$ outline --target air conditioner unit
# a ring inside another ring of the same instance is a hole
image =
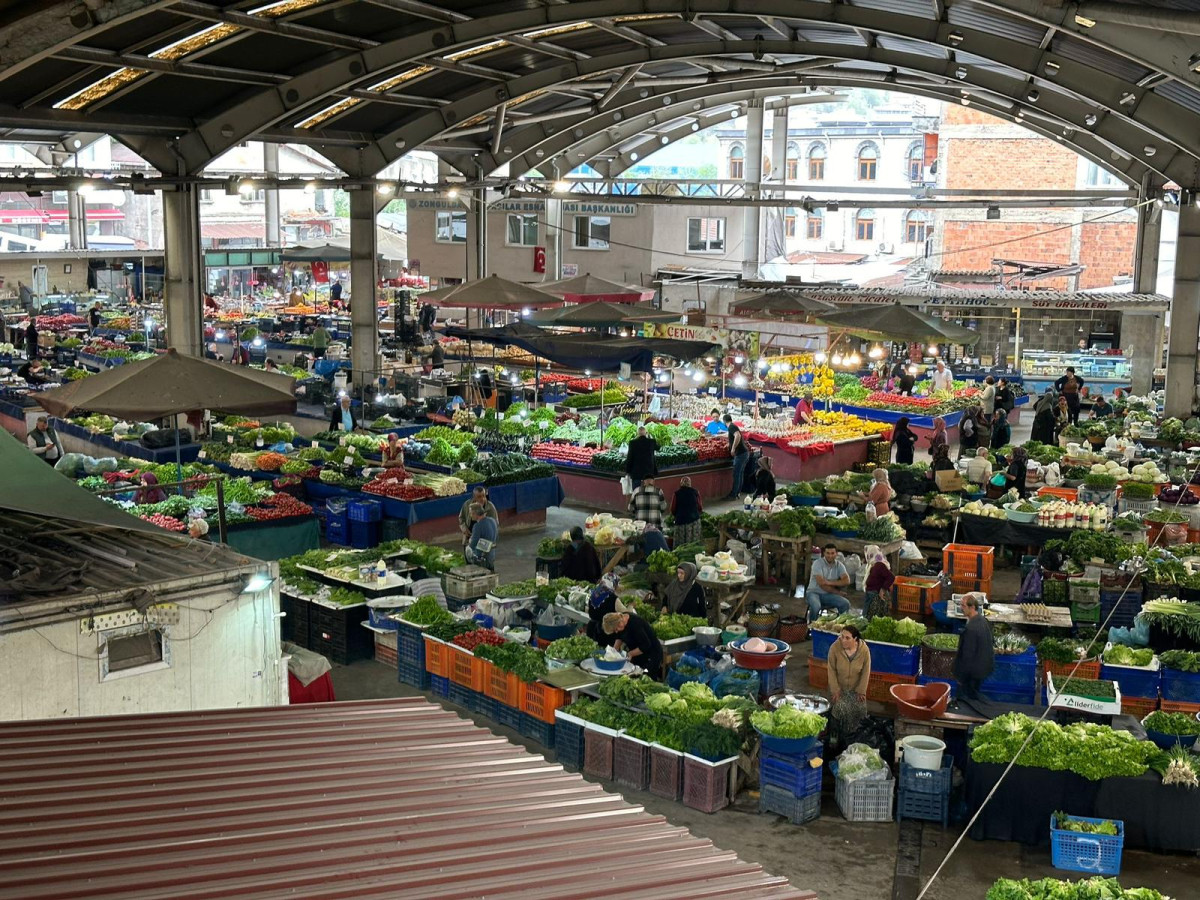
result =
[[[895,250],[894,244],[887,242],[881,242],[878,247],[880,254],[893,254]]]
[[[843,248],[843,243],[839,240],[834,241],[830,241],[828,244],[828,250],[834,252],[840,252]]]

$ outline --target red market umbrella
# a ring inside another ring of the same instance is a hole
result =
[[[652,298],[654,293],[653,289],[648,289],[616,283],[585,273],[585,274],[539,285],[539,289],[573,303],[603,302],[614,303],[634,303]]]

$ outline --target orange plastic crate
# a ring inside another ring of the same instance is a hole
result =
[[[1122,707],[1121,711],[1123,715],[1130,715],[1140,719],[1159,708],[1159,698],[1149,698],[1133,697],[1122,695],[1121,699]]]
[[[925,616],[932,614],[932,604],[940,600],[942,586],[940,581],[904,576],[897,576],[895,582],[898,611],[905,615]]]
[[[964,594],[974,592],[980,592],[990,597],[991,593],[991,578],[982,579],[956,575],[951,577],[951,585],[952,593],[957,594]]]
[[[522,684],[519,678],[513,673],[503,670],[489,662],[483,661],[485,665],[483,683],[483,693],[488,697],[513,708],[519,708],[521,702]]]
[[[1044,671],[1054,675],[1057,684],[1061,684],[1061,677],[1071,676],[1074,669],[1074,677],[1086,679],[1100,679],[1101,663],[1098,659],[1081,663],[1075,670],[1075,663],[1059,663],[1047,661],[1043,662]]]
[[[570,695],[565,691],[550,685],[535,681],[531,683],[521,683],[521,711],[526,714],[543,722],[550,723],[555,723],[555,710],[564,706],[570,702]]]
[[[828,688],[828,672],[827,663],[823,661],[814,659],[810,657],[808,661],[808,673],[809,683],[812,688],[823,689]]]
[[[1160,702],[1160,709],[1165,712],[1170,712],[1181,713],[1190,717],[1194,717],[1198,713],[1200,713],[1200,703],[1177,701],[1170,701],[1163,698]]]
[[[1038,497],[1059,499],[1074,502],[1078,500],[1078,491],[1076,488],[1054,487],[1045,486],[1040,488],[1037,495]]]
[[[425,667],[430,674],[442,677],[449,677],[449,653],[451,652],[445,643],[425,636],[424,640],[425,646]]]
[[[486,661],[476,657],[471,653],[448,644],[446,648],[449,661],[449,678],[454,682],[471,690],[479,692],[483,691],[483,665]]]
[[[952,576],[990,580],[993,572],[994,547],[990,546],[973,545],[950,543],[943,547],[943,571]]]
[[[890,693],[890,686],[894,684],[915,684],[918,676],[909,676],[893,675],[885,673],[872,673],[869,679],[867,693],[867,699],[883,703],[895,703]]]

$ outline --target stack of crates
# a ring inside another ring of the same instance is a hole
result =
[[[350,501],[348,505],[348,521],[351,546],[357,549],[367,549],[377,546],[380,541],[380,523],[382,519],[382,501],[370,498],[363,498]]]
[[[426,646],[422,630],[418,627],[401,622],[396,632],[397,640],[397,658],[398,680],[422,690],[428,690],[430,686],[430,673],[427,669],[425,656]]]
[[[961,594],[978,591],[990,596],[994,561],[994,547],[953,543],[943,546],[943,574],[950,580],[953,594]]]
[[[952,757],[948,754],[943,754],[941,766],[938,770],[920,769],[901,760],[898,798],[896,808],[896,818],[898,822],[905,818],[929,821],[940,821],[944,828],[949,824],[949,803],[952,784]]]
[[[348,547],[350,540],[349,521],[346,501],[341,498],[330,498],[326,503],[327,513],[325,519],[326,524],[325,533],[326,540],[330,543]]]
[[[1132,627],[1134,619],[1141,609],[1145,596],[1140,576],[1122,572],[1104,573],[1100,581],[1100,622],[1107,622],[1107,627]]]
[[[1101,620],[1101,590],[1099,582],[1094,582],[1083,579],[1068,579],[1069,602],[1072,621],[1075,625],[1082,624],[1097,625]]]
[[[824,771],[822,759],[824,748],[819,744],[806,752],[796,755],[786,755],[763,747],[760,751],[759,776],[760,792],[759,811],[784,815],[793,824],[804,824],[820,817],[822,780]]]

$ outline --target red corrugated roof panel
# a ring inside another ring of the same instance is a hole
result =
[[[34,900],[57,898],[240,898],[407,898],[543,897],[816,899],[778,878],[545,760],[421,698],[301,706],[0,724],[0,894]]]

